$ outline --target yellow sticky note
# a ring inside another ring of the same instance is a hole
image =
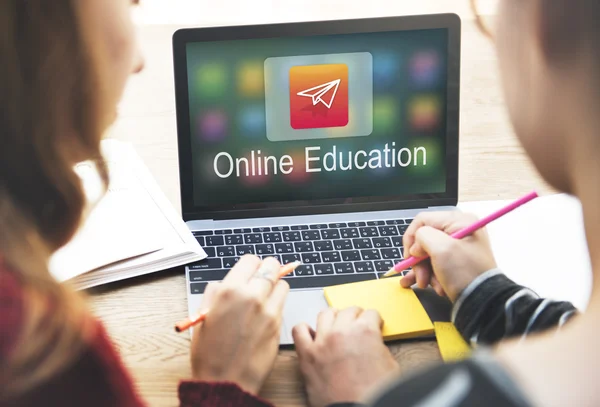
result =
[[[470,356],[471,349],[457,330],[453,323],[449,322],[435,322],[434,324],[436,337],[441,355],[444,361],[447,362],[460,361]]]
[[[433,325],[426,312],[412,289],[402,288],[399,283],[399,278],[389,278],[329,287],[324,288],[325,296],[330,306],[341,309],[353,306],[358,306],[364,309],[374,309],[379,312],[384,322],[383,329],[383,336],[384,340],[404,339],[433,334]]]

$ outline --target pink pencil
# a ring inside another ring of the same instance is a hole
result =
[[[461,239],[471,234],[495,220],[538,197],[538,195],[535,191],[530,193],[501,209],[476,222],[469,226],[452,234],[450,236],[456,239]],[[416,257],[412,256],[399,262],[383,276],[386,277],[391,276],[399,273],[411,267],[428,258],[429,257]]]

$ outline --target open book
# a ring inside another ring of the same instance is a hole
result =
[[[206,257],[205,253],[161,190],[131,144],[110,139],[102,141],[102,151],[107,162],[111,178],[108,191],[98,202],[72,241],[53,255],[49,263],[50,272],[59,281],[70,281],[79,290],[158,271],[200,260]],[[93,164],[83,163],[76,168],[91,199],[101,189],[98,177]]]

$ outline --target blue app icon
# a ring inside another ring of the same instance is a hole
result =
[[[373,52],[373,77],[374,79],[373,84],[376,89],[384,89],[392,85],[399,80],[400,66],[400,59],[398,55],[388,52]]]
[[[266,133],[265,112],[265,108],[263,104],[254,104],[250,105],[247,105],[241,108],[238,113],[238,124],[239,130],[242,135],[252,137]]]

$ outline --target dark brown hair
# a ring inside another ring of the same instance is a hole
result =
[[[82,299],[66,286],[56,283],[48,272],[47,263],[51,253],[69,241],[79,226],[86,201],[80,180],[73,168],[77,162],[87,160],[95,162],[106,186],[108,175],[99,150],[102,128],[100,106],[101,86],[95,71],[96,57],[88,52],[91,48],[80,18],[77,0],[1,0],[0,6],[0,136],[0,256],[24,289],[23,318],[16,347],[7,361],[2,361],[0,377],[0,396],[14,396],[33,388],[72,363],[90,331],[90,323]]]

